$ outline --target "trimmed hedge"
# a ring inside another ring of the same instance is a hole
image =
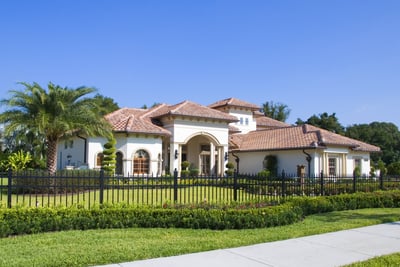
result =
[[[366,208],[400,207],[400,191],[386,191],[384,192],[362,193],[323,197],[301,197],[289,200],[285,203],[274,206],[268,206],[268,203],[257,203],[239,204],[228,206],[214,206],[203,204],[196,206],[188,206],[148,207],[135,207],[121,204],[115,205],[94,207],[90,209],[85,209],[81,207],[57,208],[30,208],[22,207],[10,209],[0,208],[0,237],[14,235],[66,230],[79,230],[107,228],[150,227],[158,227],[167,228],[172,227],[197,229],[201,228],[216,229],[238,229],[270,227],[291,224],[299,221],[307,215],[338,210],[344,210]]]

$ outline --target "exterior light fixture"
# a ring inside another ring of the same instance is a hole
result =
[[[228,152],[225,152],[225,160],[228,160]]]
[[[174,156],[176,160],[177,158],[178,160],[178,155],[179,155],[178,151],[176,148]]]

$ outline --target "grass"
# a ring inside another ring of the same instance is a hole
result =
[[[51,207],[63,205],[64,206],[70,206],[74,204],[79,203],[83,206],[88,208],[100,202],[100,190],[91,190],[79,193],[49,194],[12,194],[11,203],[12,207],[19,206],[34,206]],[[119,203],[123,202],[129,204],[160,206],[166,203],[174,202],[173,188],[156,189],[136,188],[129,189],[108,189],[104,190],[104,203]],[[222,203],[233,202],[233,189],[229,188],[212,186],[197,186],[195,187],[182,187],[177,190],[178,198],[178,203],[202,203],[205,199],[209,203]],[[256,195],[242,191],[240,191],[238,201],[254,200],[259,199],[268,199],[275,200],[279,198],[275,196],[268,196]],[[7,206],[7,191],[0,191],[0,204]]]
[[[366,261],[354,263],[349,265],[343,266],[344,267],[372,267],[393,266],[399,266],[400,262],[400,253],[395,253],[393,254],[387,255],[374,258]]]
[[[306,218],[301,222],[291,225],[271,228],[259,229],[214,231],[210,230],[175,229],[147,229],[139,228],[57,232],[4,238],[0,239],[0,266],[85,266],[115,263],[182,254],[268,242],[353,228],[400,220],[400,207],[387,209],[369,209],[335,212],[313,215]]]

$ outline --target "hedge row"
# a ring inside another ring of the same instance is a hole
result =
[[[183,228],[234,229],[259,228],[285,225],[300,221],[305,216],[312,214],[337,210],[343,210],[365,208],[392,207],[400,207],[400,191],[362,193],[324,197],[306,197],[296,198],[282,204],[274,206],[263,205],[259,203],[245,205],[221,206],[210,206],[203,205],[196,207],[178,207],[170,206],[166,208],[142,207],[135,207],[124,205],[103,206],[86,209],[80,207],[58,208],[29,208],[23,207],[10,209],[0,208],[0,237],[14,235],[66,230],[79,230],[107,228],[150,227],[161,227],[166,228],[170,227]]]

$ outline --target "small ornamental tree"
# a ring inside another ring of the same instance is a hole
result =
[[[28,168],[29,164],[32,160],[32,157],[30,153],[28,152],[24,153],[23,151],[17,151],[19,152],[15,152],[9,155],[8,160],[3,163],[5,166],[2,168],[6,169],[10,169],[10,168],[15,171],[22,170],[24,170]]]
[[[104,144],[104,148],[103,153],[104,156],[102,162],[102,168],[106,173],[111,174],[111,175],[115,173],[116,161],[116,147],[115,149],[116,141],[115,139],[112,135],[108,140],[108,142]]]

